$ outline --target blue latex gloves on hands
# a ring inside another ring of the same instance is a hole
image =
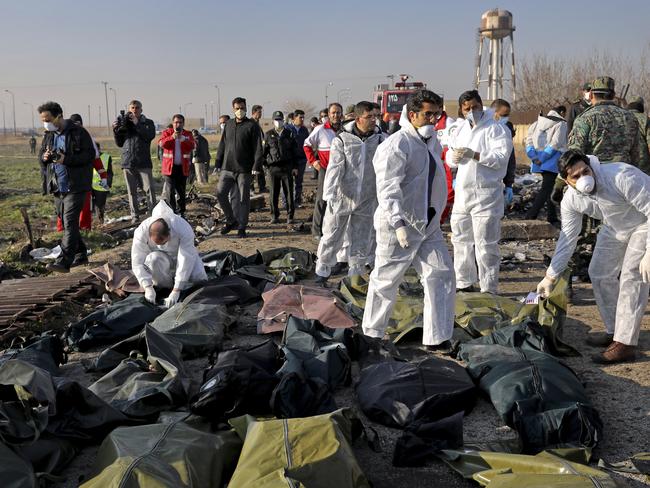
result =
[[[511,205],[513,201],[513,189],[510,187],[506,187],[504,191],[504,195],[505,201],[507,205]]]

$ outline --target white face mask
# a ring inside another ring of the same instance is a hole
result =
[[[504,116],[506,117],[500,117],[502,118],[498,119],[498,123],[505,125],[509,120],[509,116]]]
[[[238,109],[234,111],[235,117],[241,120],[242,119],[246,116],[246,110],[244,109]]]
[[[280,120],[274,120],[273,123],[275,128],[278,129],[283,128],[284,126],[284,121]]]
[[[475,126],[477,122],[481,120],[483,112],[484,111],[477,109],[475,109],[470,112],[466,114],[465,118],[470,121]]]
[[[590,100],[590,92],[585,92],[583,98],[584,96],[584,101],[585,99],[588,103]]]
[[[324,124],[328,122],[329,121],[329,117],[327,116],[323,116],[321,120],[322,124]]]
[[[221,128],[222,132],[225,126],[225,123],[221,123],[220,126],[220,130]]]
[[[44,122],[43,125],[46,131],[50,131],[52,132],[57,131],[57,127],[51,122]]]
[[[585,194],[590,194],[594,191],[595,185],[595,180],[593,176],[589,175],[582,175],[576,182],[575,187],[578,192]]]
[[[435,133],[436,132],[435,127],[434,125],[424,125],[426,126],[419,127],[417,130],[421,137],[427,140],[432,137]]]

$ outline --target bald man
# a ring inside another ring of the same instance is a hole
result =
[[[135,231],[133,241],[131,254],[133,271],[140,284],[144,289],[146,299],[152,303],[156,303],[156,291],[154,287],[173,289],[163,304],[169,308],[178,302],[181,291],[195,284],[207,280],[207,276],[201,259],[194,244],[194,233],[189,223],[179,216],[174,214],[171,209],[164,201],[160,201],[153,210],[152,216],[143,221]]]

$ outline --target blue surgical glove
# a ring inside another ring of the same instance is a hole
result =
[[[552,158],[558,151],[555,149],[549,146],[548,146],[542,151],[538,152],[538,158],[540,162],[544,162]]]
[[[454,189],[455,191],[456,179],[455,177],[452,181],[452,189]]]
[[[537,160],[538,158],[537,152],[533,146],[527,146],[526,149],[526,153],[530,160]]]
[[[510,187],[506,187],[504,191],[504,195],[505,201],[507,205],[511,205],[513,201],[513,189]]]

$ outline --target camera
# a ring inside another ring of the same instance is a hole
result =
[[[132,122],[129,117],[128,115],[127,117],[125,110],[120,110],[120,114],[117,118],[118,126],[117,124],[116,130],[122,132],[128,132],[129,128],[132,124]]]
[[[50,160],[52,163],[56,163],[57,162],[61,159],[63,154],[62,151],[56,149],[51,151]]]

